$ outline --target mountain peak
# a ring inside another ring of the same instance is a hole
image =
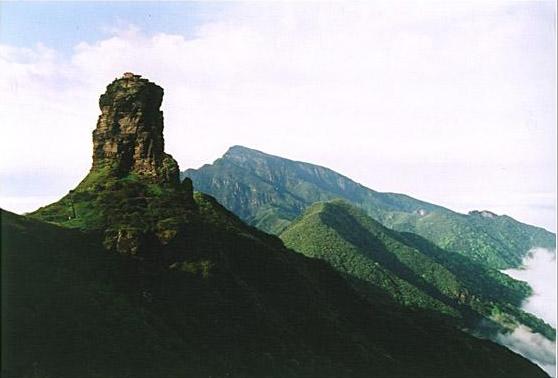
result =
[[[128,72],[121,78],[115,80],[107,86],[106,92],[100,96],[99,104],[101,111],[96,128],[93,132],[93,157],[92,172],[105,169],[118,177],[134,174],[151,182],[177,184],[179,172],[177,163],[172,157],[164,152],[163,123],[163,114],[160,108],[163,96],[163,88],[138,75]]]
[[[253,149],[240,145],[234,145],[230,147],[229,147],[226,153],[242,152],[246,152],[253,151]]]
[[[229,148],[222,157],[226,158],[233,158],[247,156],[271,156],[259,150],[258,150],[239,145],[235,145],[230,147]]]

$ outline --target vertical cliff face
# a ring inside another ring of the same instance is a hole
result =
[[[179,174],[178,165],[172,157],[164,152],[163,125],[163,114],[160,108],[163,96],[163,88],[138,75],[126,74],[122,78],[114,80],[107,88],[106,92],[100,97],[99,104],[101,111],[96,128],[93,133],[93,159],[92,172],[106,169],[118,177],[124,177],[130,174],[134,174],[148,181],[163,184],[177,184],[179,180]]]

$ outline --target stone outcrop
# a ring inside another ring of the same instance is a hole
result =
[[[472,211],[471,211],[467,214],[474,216],[480,216],[486,218],[497,218],[498,216],[498,215],[490,211],[486,210],[478,211],[479,210],[474,210]]]
[[[179,172],[178,165],[171,155],[164,153],[163,124],[163,114],[160,108],[163,96],[163,88],[138,75],[127,73],[121,78],[116,80],[109,84],[105,93],[100,97],[99,104],[101,111],[96,128],[93,133],[93,160],[92,171],[107,169],[119,177],[124,177],[130,174],[134,174],[151,182],[162,184],[179,184]]]
[[[123,77],[113,81],[99,99],[101,111],[96,128],[93,132],[93,163],[89,173],[76,188],[59,201],[38,210],[33,215],[43,220],[82,229],[104,231],[103,245],[108,249],[139,258],[146,258],[177,237],[180,232],[186,232],[188,220],[195,216],[192,180],[179,181],[179,166],[172,156],[164,152],[163,125],[163,114],[160,108],[163,96],[163,89],[150,81],[132,73],[126,73]]]

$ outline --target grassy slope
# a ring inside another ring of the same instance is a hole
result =
[[[196,188],[214,196],[225,206],[250,224],[269,232],[278,234],[308,207],[315,202],[341,198],[363,209],[372,217],[388,227],[401,231],[416,233],[432,241],[439,247],[462,254],[477,261],[499,269],[519,266],[528,249],[537,246],[555,249],[555,235],[543,229],[520,223],[507,216],[489,218],[478,215],[465,215],[400,194],[376,192],[324,167],[289,160],[237,146],[232,148],[220,159],[197,170],[188,170],[182,174],[192,179]]]
[[[112,173],[108,167],[97,170],[92,170],[75,189],[71,191],[59,201],[43,207],[30,214],[34,218],[71,228],[77,228],[83,230],[100,229],[104,230],[124,227],[137,229],[143,232],[154,229],[161,229],[166,225],[170,226],[174,223],[179,223],[185,220],[189,213],[187,206],[175,206],[176,203],[186,204],[187,200],[186,188],[144,182],[141,178],[133,174],[120,178]]]
[[[117,255],[102,248],[102,234],[62,228],[2,211],[2,377],[165,377],[192,376],[286,377],[295,376],[422,376],[531,377],[546,376],[540,369],[502,347],[468,336],[421,313],[410,312],[381,299],[373,306],[362,300],[325,264],[285,250],[278,239],[246,226],[209,197],[198,194],[190,223],[180,229],[177,237],[157,251],[159,259],[148,261]]]
[[[441,250],[426,240],[414,234],[403,234],[387,229],[360,210],[340,200],[314,204],[280,235],[286,245],[308,256],[324,259],[351,279],[366,293],[375,293],[382,290],[404,305],[432,310],[451,317],[459,318],[458,324],[474,327],[482,317],[487,319],[495,318],[495,314],[505,315],[500,317],[502,327],[513,326],[518,322],[525,324],[551,339],[555,340],[555,329],[533,316],[525,313],[517,308],[531,290],[526,284],[514,280],[496,270],[478,264],[460,255]]]

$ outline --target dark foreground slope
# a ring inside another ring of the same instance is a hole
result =
[[[442,207],[421,201],[402,194],[378,192],[365,187],[329,169],[315,165],[286,159],[236,145],[229,149],[223,157],[196,170],[190,168],[181,175],[191,178],[196,188],[216,197],[219,202],[249,223],[265,231],[278,234],[308,207],[315,202],[341,198],[366,211],[370,216],[386,226],[400,231],[413,232],[430,240],[440,247],[463,255],[498,269],[518,266],[530,248],[537,247],[555,248],[555,235],[543,229],[521,223],[507,216],[497,216],[489,212],[473,212],[467,215],[457,213]]]
[[[420,313],[413,313],[382,301],[370,304],[363,300],[325,263],[298,255],[283,248],[279,240],[247,227],[208,197],[197,195],[195,218],[172,242],[156,251],[161,256],[154,262],[110,252],[103,248],[101,235],[62,228],[2,212],[2,377],[226,377],[287,377],[291,376],[322,377],[404,376],[423,377],[544,377],[544,373],[528,361],[497,345],[467,335]]]
[[[430,310],[451,318],[457,324],[474,330],[481,321],[488,326],[484,330],[486,336],[491,336],[488,325],[493,324],[493,331],[506,332],[523,323],[553,341],[555,337],[555,330],[541,320],[519,309],[522,301],[531,291],[526,283],[517,281],[500,272],[477,263],[460,255],[442,250],[415,234],[400,233],[386,228],[366,215],[363,211],[341,200],[335,200],[328,202],[320,202],[313,205],[282,232],[280,236],[287,246],[310,257],[323,259],[347,277],[364,294],[374,296],[379,292],[384,293],[403,305]]]

